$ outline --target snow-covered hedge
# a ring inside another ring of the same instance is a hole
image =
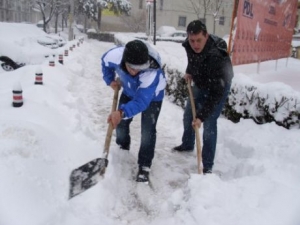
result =
[[[261,124],[271,122],[273,122],[288,129],[293,128],[300,128],[300,94],[288,86],[282,83],[261,84],[261,83],[254,82],[245,75],[240,75],[234,77],[231,88],[231,91],[223,110],[223,115],[230,120],[234,122],[239,122],[241,118],[248,118],[253,119],[256,123]],[[169,67],[167,64],[164,69],[167,77],[167,81],[166,94],[169,99],[177,105],[184,108],[188,93],[186,83],[183,78],[183,74],[178,69]],[[133,39],[129,35],[127,39],[122,36],[120,39],[118,35],[115,35],[115,45],[123,45],[128,41]]]
[[[234,122],[238,122],[242,118],[250,118],[259,124],[273,122],[288,129],[293,128],[300,128],[300,94],[294,91],[288,86],[282,83],[262,84],[253,82],[245,76],[246,77],[239,77],[234,77],[232,84],[231,91],[224,108],[223,115]],[[183,75],[180,71],[166,67],[165,71],[168,78],[168,82],[166,90],[166,94],[171,101],[183,108],[188,94],[185,81],[182,78]]]
[[[187,96],[188,98],[188,93],[187,86],[185,80],[181,77],[183,77],[183,74],[176,69],[172,69],[167,66],[166,66],[164,70],[167,77],[167,83],[166,90],[166,94],[171,101],[172,102],[179,106],[183,108],[185,107],[185,103]]]
[[[239,121],[240,118],[250,118],[260,124],[269,122],[273,122],[288,129],[294,127],[300,128],[300,94],[296,92],[286,85],[282,83],[276,82],[268,84],[255,83],[245,77],[243,79],[239,79],[239,77],[235,77],[232,84],[231,91],[224,109],[224,115],[228,118],[234,121]]]
[[[113,42],[115,41],[114,36],[114,34],[112,33],[100,33],[92,32],[88,31],[87,34],[89,39],[96,39],[100,41],[107,42]]]

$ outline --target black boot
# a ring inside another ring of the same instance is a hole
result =
[[[139,182],[149,182],[149,174],[150,168],[148,167],[140,167],[137,175],[136,181]]]
[[[182,147],[182,145],[180,145],[175,147],[172,149],[172,150],[180,152],[191,152],[195,149],[191,148],[187,148],[187,149]]]
[[[212,169],[204,168],[203,170],[203,174],[211,174],[212,173]]]

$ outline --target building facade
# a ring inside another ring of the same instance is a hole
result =
[[[197,19],[202,20],[206,25],[209,33],[215,34],[222,37],[230,32],[232,20],[232,15],[234,0],[211,0],[210,2],[216,3],[219,2],[220,6],[218,10],[216,10],[217,6],[213,4],[205,10],[203,6],[196,10],[197,7],[193,7],[192,2],[202,3],[206,0],[156,0],[156,30],[161,26],[172,26],[179,30],[186,30],[186,27],[190,21]],[[151,26],[153,32],[153,17],[150,18],[149,13],[150,10],[153,14],[153,0],[130,0],[132,5],[132,9],[129,16],[117,16],[111,13],[103,13],[101,23],[101,31],[130,32],[146,32],[148,27]],[[5,22],[23,22],[36,23],[42,19],[41,14],[39,11],[32,8],[27,0],[0,0],[0,21]],[[300,24],[300,0],[298,2],[298,27],[299,30]],[[147,21],[151,20],[151,24]]]
[[[190,0],[156,0],[156,30],[161,26],[172,26],[179,30],[185,30],[189,22],[196,19],[201,19],[206,25],[209,33],[212,33],[222,37],[230,31],[232,16],[233,4],[234,0],[213,0],[210,2],[220,2],[220,6],[218,12],[216,16],[214,16],[216,12],[216,5],[212,5],[205,10],[200,7],[198,11],[195,10]],[[132,7],[130,17],[136,17],[144,14],[146,21],[153,18],[151,14],[149,17],[148,12],[150,6],[153,12],[153,0],[130,0]],[[129,31],[121,20],[113,17],[104,15],[102,19],[103,24],[102,28],[108,32],[110,25],[115,28],[116,24],[123,27],[124,31]],[[139,30],[144,33],[148,27],[144,21],[144,30]],[[205,2],[203,1],[198,1],[193,0],[193,2]]]
[[[0,21],[3,22],[22,22],[35,23],[41,19],[41,13],[31,8],[29,2],[25,0],[0,0]]]

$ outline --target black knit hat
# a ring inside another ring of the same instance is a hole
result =
[[[149,56],[148,49],[146,45],[146,44],[139,40],[134,40],[129,42],[125,45],[125,49],[124,49],[122,61],[129,64],[130,67],[134,69],[145,69],[149,68],[150,64],[149,63]]]

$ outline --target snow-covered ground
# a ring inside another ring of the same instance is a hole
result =
[[[212,175],[197,175],[196,153],[173,153],[170,148],[180,143],[182,131],[182,109],[165,99],[158,122],[156,152],[151,173],[152,188],[144,184],[137,184],[134,180],[137,170],[137,156],[140,138],[140,116],[135,117],[131,127],[132,145],[130,152],[125,152],[118,149],[114,135],[110,146],[109,162],[104,179],[95,186],[68,201],[69,183],[69,176],[72,170],[89,161],[102,156],[107,126],[106,119],[111,108],[113,91],[104,84],[101,75],[100,56],[114,44],[85,39],[84,43],[64,58],[64,65],[56,63],[55,67],[49,67],[47,58],[41,65],[28,65],[12,72],[0,72],[0,225],[96,225],[100,224],[111,225],[149,225],[197,225],[299,225],[300,157],[300,129],[287,130],[274,124],[257,125],[252,120],[244,120],[236,124],[224,118],[218,120],[219,131],[214,171]],[[290,58],[286,67],[286,60],[279,60],[277,71],[274,62],[265,62],[260,68],[260,74],[256,73],[257,69],[255,64],[235,67],[236,77],[241,78],[246,75],[255,82],[263,82],[267,85],[273,85],[271,81],[282,82],[283,87],[288,88],[299,81],[300,61]],[[184,70],[186,63],[185,54],[180,44],[158,42],[156,47],[161,54],[163,61]],[[20,108],[12,107],[12,89],[22,87],[24,103]],[[43,85],[34,85],[35,73],[40,70],[43,72]],[[299,85],[295,85],[293,91],[299,95]]]

